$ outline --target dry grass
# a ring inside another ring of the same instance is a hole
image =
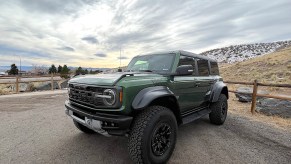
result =
[[[221,75],[225,80],[240,81],[248,81],[250,82],[256,79],[261,82],[266,83],[287,84],[291,84],[291,47],[288,47],[277,52],[269,54],[248,60],[243,62],[231,64],[227,64],[221,65],[220,69]]]
[[[229,112],[232,113],[245,116],[254,121],[257,121],[266,123],[274,127],[279,128],[290,131],[291,127],[291,119],[285,119],[278,116],[267,116],[263,114],[257,113],[256,112],[253,116],[250,110],[251,108],[251,103],[243,103],[239,102],[233,93],[230,93],[230,97],[228,102],[229,104]]]
[[[260,82],[264,83],[287,84],[291,84],[291,47],[288,47],[277,52],[269,54],[259,57],[248,60],[243,62],[230,64],[221,64],[220,69],[221,75],[225,81],[234,81],[251,82],[256,79]],[[263,114],[256,113],[254,116],[250,113],[251,103],[243,103],[239,102],[233,93],[230,93],[229,105],[230,109],[230,113],[233,113],[243,115],[251,119],[267,123],[283,129],[291,129],[291,119],[285,119],[278,116],[267,116]],[[259,87],[260,90],[269,90],[273,94],[280,94],[291,95],[291,89],[287,88],[283,88]],[[228,85],[230,90],[234,90],[239,87],[244,85],[231,84],[233,85]]]

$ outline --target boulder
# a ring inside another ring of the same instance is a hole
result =
[[[33,86],[33,84],[27,83],[19,83],[19,92],[31,91],[31,89]],[[9,85],[5,88],[7,88],[7,91],[11,92],[15,92],[16,91],[16,87],[13,83],[13,85]]]
[[[282,100],[269,98],[265,98],[258,101],[257,104],[256,111],[260,112],[266,115],[276,115],[285,118],[291,118],[291,101],[286,100]]]
[[[68,80],[64,80],[66,81],[62,81],[60,84],[60,87],[63,88],[67,88],[68,82]]]
[[[238,101],[243,102],[251,102],[252,100],[252,96],[253,88],[249,87],[240,87],[238,88],[237,88],[236,92],[243,92],[241,93],[235,93],[235,95],[238,99]],[[258,90],[258,93],[261,94],[269,94],[269,92],[264,90]],[[262,97],[257,97],[257,100],[262,99]],[[247,94],[241,94],[243,93],[249,93]]]
[[[20,83],[19,86],[19,90],[20,92],[24,92],[28,90],[28,84],[26,83]]]
[[[34,91],[47,90],[51,90],[51,82],[46,82],[40,85],[35,87],[34,90]],[[57,82],[55,81],[53,85],[54,90],[55,89],[59,89],[59,86]]]

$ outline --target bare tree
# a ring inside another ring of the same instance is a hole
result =
[[[37,75],[41,75],[49,73],[48,72],[48,68],[46,66],[42,65],[32,64],[32,68],[31,73]]]

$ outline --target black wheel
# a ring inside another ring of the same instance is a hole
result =
[[[73,121],[75,126],[81,131],[87,134],[95,134],[96,132],[79,123],[74,120]]]
[[[143,163],[147,164],[154,163],[166,163],[170,158],[175,147],[176,140],[177,134],[177,124],[176,119],[172,111],[164,107],[158,106],[151,106],[145,110],[140,113],[135,119],[130,133],[128,146],[130,155],[132,159],[135,163]]]
[[[217,125],[222,125],[225,121],[226,120],[228,107],[227,98],[224,94],[221,94],[219,97],[218,101],[210,105],[211,111],[210,115],[209,113],[210,122]]]

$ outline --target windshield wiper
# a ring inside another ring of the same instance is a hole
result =
[[[124,72],[155,72],[152,70],[127,70]]]
[[[151,70],[138,70],[141,72],[154,72]]]

